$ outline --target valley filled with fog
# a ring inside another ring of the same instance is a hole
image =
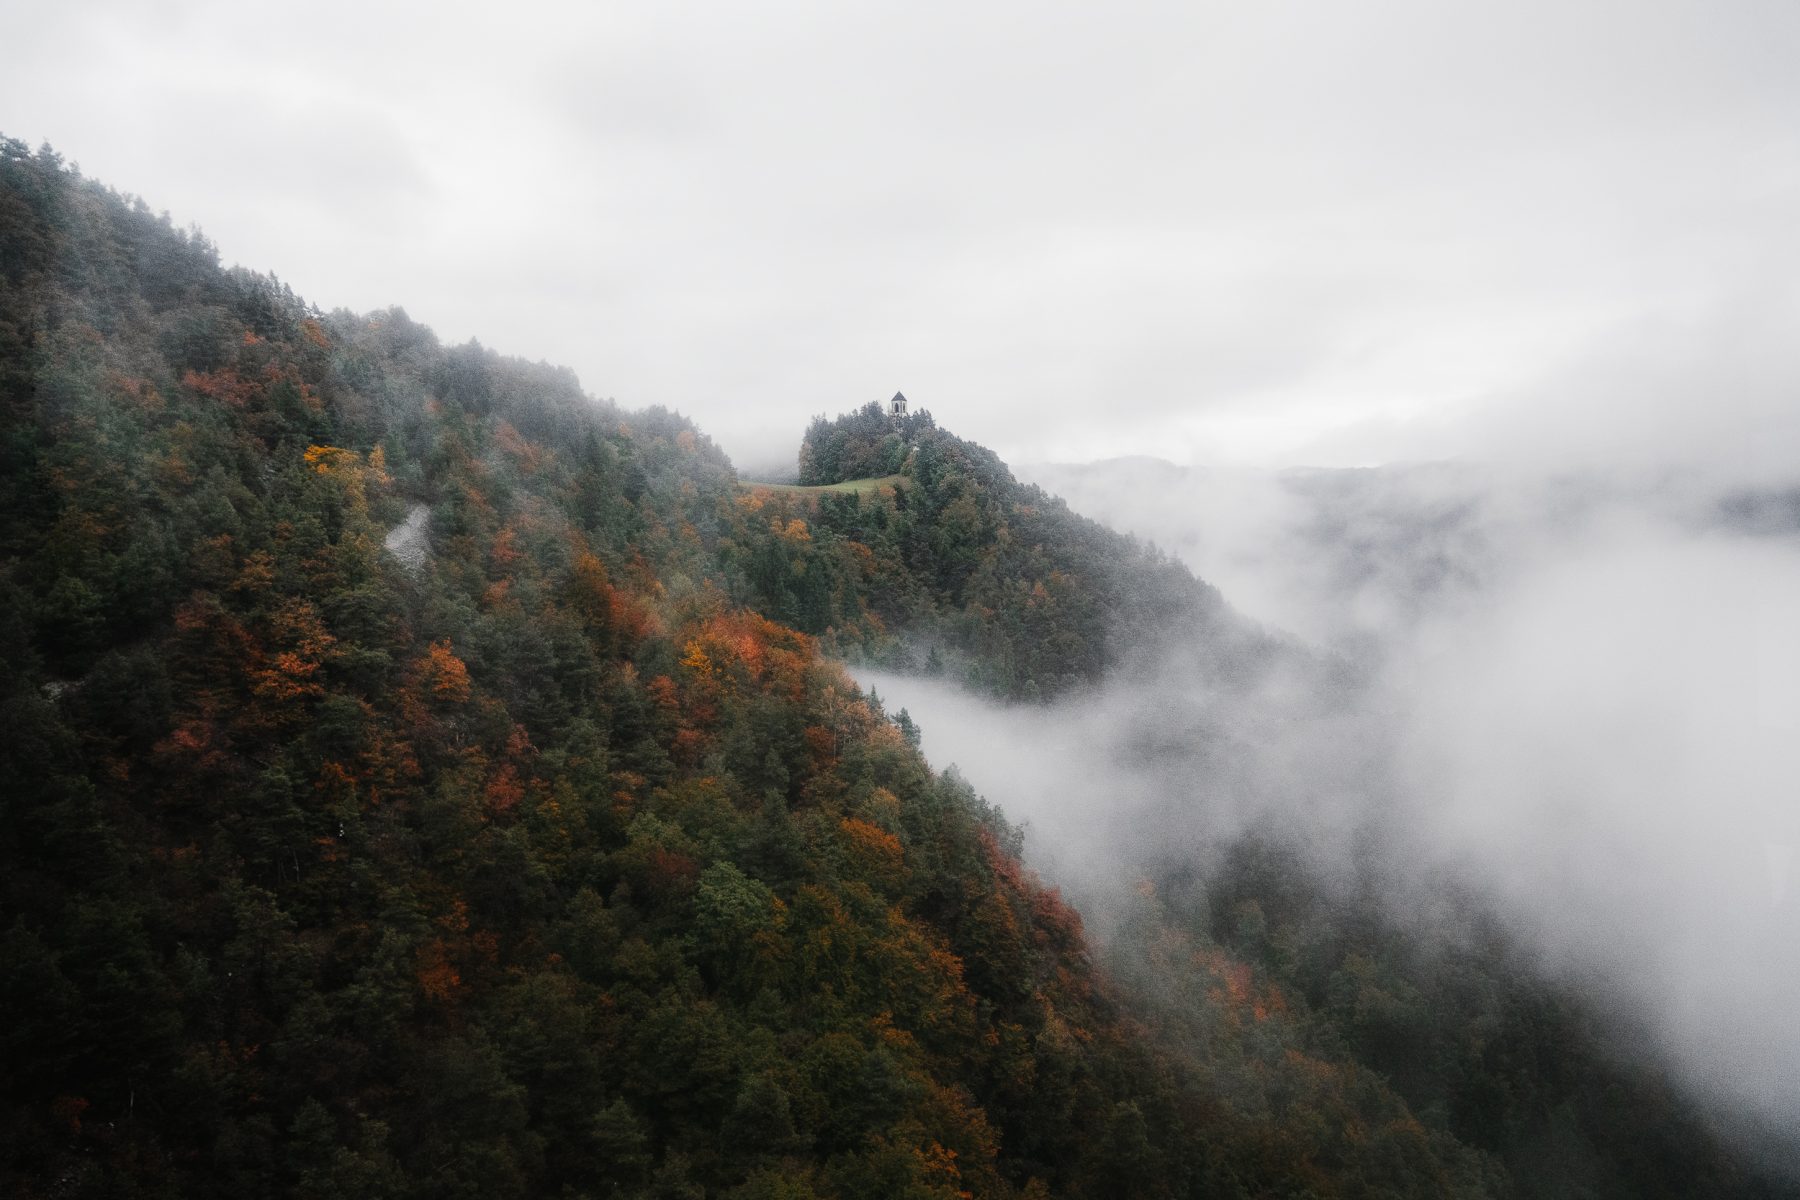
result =
[[[1800,1038],[1790,1016],[1800,985],[1800,814],[1794,805],[1800,754],[1800,529],[1793,492],[1664,474],[1631,479],[1511,472],[1459,465],[1283,472],[1209,470],[1136,459],[1020,471],[1083,513],[1163,547],[1220,589],[1239,614],[1304,649],[1248,687],[1221,686],[1200,664],[1197,648],[1172,645],[1103,688],[1043,708],[1000,707],[942,680],[858,671],[891,711],[909,710],[934,766],[952,765],[1026,831],[1026,859],[1074,896],[1101,938],[1131,881],[1176,862],[1208,864],[1246,832],[1294,846],[1328,887],[1366,888],[1371,877],[1421,944],[1460,936],[1446,895],[1475,895],[1554,976],[1579,986],[1650,1039],[1623,1047],[1625,1055],[1661,1058],[1746,1139],[1767,1148],[1800,1112]]]

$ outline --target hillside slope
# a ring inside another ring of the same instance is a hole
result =
[[[993,452],[939,428],[927,411],[894,419],[873,403],[834,419],[816,418],[800,446],[802,489],[754,488],[744,504],[772,523],[803,522],[810,540],[801,574],[772,563],[752,599],[773,614],[823,636],[832,652],[892,667],[942,673],[1005,699],[1035,701],[1095,685],[1108,675],[1173,644],[1206,647],[1205,671],[1226,687],[1244,688],[1275,665],[1307,658],[1295,646],[1278,642],[1230,611],[1216,591],[1167,556],[1072,512],[1059,498],[1017,480]],[[844,481],[889,474],[904,485],[837,495]]]
[[[1198,933],[1167,943],[1187,1000],[1145,1007],[1094,970],[1077,916],[1017,863],[1017,835],[956,777],[932,774],[900,728],[820,652],[819,640],[873,653],[906,650],[909,620],[1002,693],[1071,685],[1111,663],[1109,579],[1060,533],[1075,520],[1006,488],[990,458],[946,441],[913,463],[920,513],[901,517],[879,496],[768,499],[739,493],[729,462],[683,419],[592,401],[568,372],[440,343],[402,313],[319,313],[264,276],[220,269],[211,245],[9,140],[0,158],[0,752],[0,1182],[15,1196],[1434,1196],[1508,1193],[1500,1161],[1417,1119],[1381,1075],[1270,1016],[1250,968]],[[992,643],[966,622],[1037,611],[1067,576],[1075,602]],[[1746,1181],[1703,1140],[1687,1183],[1723,1192]],[[1210,620],[1206,590],[1152,557],[1146,569]],[[1196,1044],[1176,1021],[1199,1014],[1218,1035]],[[404,559],[383,543],[410,527]]]

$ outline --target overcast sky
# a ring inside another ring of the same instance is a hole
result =
[[[1152,453],[1183,461],[1339,465],[1543,447],[1604,457],[1623,433],[1632,452],[1794,461],[1800,299],[1800,6],[1791,0],[1444,3],[876,3],[387,5],[0,1],[7,48],[0,80],[0,131],[54,144],[87,172],[207,230],[228,260],[276,273],[322,308],[402,306],[441,335],[573,366],[591,393],[689,412],[744,465],[790,456],[806,419],[905,391],[949,427],[1021,460]]]

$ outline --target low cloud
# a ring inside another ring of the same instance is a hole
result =
[[[1691,1078],[1778,1123],[1800,1117],[1800,1036],[1791,1017],[1800,992],[1800,908],[1786,874],[1800,839],[1800,636],[1791,619],[1800,608],[1800,544],[1626,522],[1576,539],[1501,583],[1452,624],[1429,621],[1387,675],[1386,688],[1406,700],[1400,754],[1412,801],[1435,843],[1476,872],[1531,935],[1571,964],[1600,970],[1635,996]]]
[[[431,12],[321,0],[305,16],[207,0],[14,6],[0,100],[11,136],[50,140],[88,171],[208,230],[228,260],[276,273],[324,308],[402,306],[441,335],[570,365],[594,393],[687,411],[740,460],[791,459],[806,419],[905,391],[949,426],[1014,458],[1155,452],[1216,462],[1356,464],[1491,450],[1459,418],[1490,408],[1511,415],[1590,347],[1616,342],[1619,361],[1652,365],[1661,348],[1762,327],[1775,335],[1719,344],[1726,362],[1782,356],[1794,321],[1800,28],[1791,3],[1654,0],[1628,5],[1530,0],[1456,6],[1400,0],[1350,6],[1126,3],[1099,8],[780,1],[738,11],[677,1],[636,10],[536,0],[502,9],[456,2]],[[1643,397],[1593,434],[1677,427],[1654,368]],[[1568,419],[1552,396],[1540,428],[1551,435]]]
[[[1800,995],[1800,643],[1800,526],[1741,521],[1717,487],[1442,467],[1355,472],[1201,472],[1142,462],[1036,471],[1121,528],[1150,532],[1220,585],[1240,610],[1352,661],[1364,682],[1347,693],[1318,688],[1303,671],[1268,683],[1252,696],[1212,694],[1179,647],[1098,691],[1046,710],[993,708],[942,683],[870,675],[890,708],[908,707],[936,764],[956,763],[975,787],[1028,827],[1027,856],[1081,898],[1104,934],[1110,897],[1154,864],[1185,858],[1201,863],[1247,828],[1283,835],[1327,878],[1373,843],[1384,849],[1398,907],[1421,905],[1439,873],[1478,890],[1554,971],[1627,1000],[1696,1094],[1744,1121],[1789,1129],[1800,1114],[1800,1039],[1790,1015]]]

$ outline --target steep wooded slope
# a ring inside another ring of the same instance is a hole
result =
[[[1276,1106],[1233,1103],[1208,1062],[1140,1020],[1092,967],[1076,916],[1016,863],[1016,837],[965,784],[930,772],[906,738],[790,621],[853,647],[895,647],[879,573],[892,562],[936,610],[960,609],[980,568],[935,571],[935,550],[877,551],[831,523],[740,492],[726,459],[683,419],[592,401],[568,372],[440,343],[401,313],[319,313],[264,276],[220,269],[212,246],[13,141],[0,148],[0,812],[0,1180],[13,1195],[584,1196],[1452,1195],[1505,1190],[1494,1161],[1419,1123],[1374,1071],[1311,1056],[1296,1031],[1266,1038],[1250,991],[1195,998],[1248,1035],[1228,1057]],[[1043,678],[968,638],[951,647],[1003,691]],[[423,505],[424,556],[402,562],[383,539]],[[1251,969],[1199,946],[1184,961],[1226,979]],[[980,524],[965,542],[986,556],[999,528]]]

